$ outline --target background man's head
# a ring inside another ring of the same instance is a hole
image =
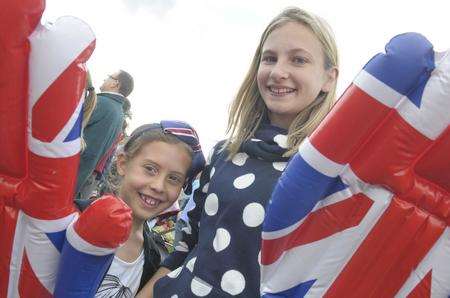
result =
[[[116,92],[121,94],[126,97],[133,91],[134,85],[134,81],[131,75],[125,71],[120,70],[115,73],[107,77],[104,81],[100,88],[101,92]]]

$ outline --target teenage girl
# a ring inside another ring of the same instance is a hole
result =
[[[209,163],[200,178],[200,187],[194,194],[195,208],[189,212],[189,225],[183,229],[182,239],[175,251],[163,262],[162,266],[137,297],[228,297],[232,296],[247,297],[260,297],[260,268],[261,225],[264,219],[265,209],[274,187],[288,160],[297,150],[303,139],[312,133],[333,105],[338,71],[338,53],[333,36],[329,28],[322,19],[298,8],[289,8],[273,19],[263,33],[248,73],[230,109],[228,126],[229,138],[216,146]]]

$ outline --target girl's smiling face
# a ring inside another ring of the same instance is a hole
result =
[[[287,129],[297,115],[317,98],[321,91],[328,92],[336,78],[336,71],[332,68],[326,71],[323,51],[321,43],[311,30],[301,23],[295,22],[288,22],[270,33],[263,45],[257,76],[258,88],[264,102],[267,106],[271,123]]]
[[[169,207],[176,201],[185,182],[187,173],[191,165],[192,160],[185,148],[180,144],[171,144],[160,141],[155,141],[144,144],[132,158],[128,158],[122,154],[118,156],[117,165],[117,171],[123,178],[119,191],[119,195],[129,206],[132,209],[134,217],[140,220],[146,220],[156,216]]]

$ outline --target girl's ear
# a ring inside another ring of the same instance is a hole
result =
[[[116,166],[117,164],[117,172],[120,176],[124,176],[125,174],[126,163],[127,161],[125,154],[119,154],[117,157]]]
[[[336,81],[338,76],[338,69],[335,67],[331,67],[331,68],[325,71],[325,80],[321,91],[325,92],[329,92]]]

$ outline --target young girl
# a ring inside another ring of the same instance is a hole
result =
[[[260,270],[259,266],[261,235],[261,225],[264,218],[265,208],[275,184],[284,169],[289,158],[295,153],[303,139],[316,128],[333,104],[338,68],[337,49],[332,35],[327,25],[319,18],[298,8],[289,8],[276,17],[267,27],[262,36],[249,71],[231,107],[228,126],[229,138],[216,146],[208,165],[201,175],[199,188],[194,194],[196,206],[189,214],[189,226],[183,230],[182,240],[174,253],[169,256],[138,297],[227,297],[231,296],[248,297],[260,297]],[[167,277],[157,279],[168,273]]]
[[[128,240],[117,250],[112,263],[97,292],[96,297],[134,297],[140,286],[144,285],[158,268],[160,260],[160,256],[154,242],[149,235],[149,231],[146,221],[157,216],[172,205],[177,199],[183,186],[189,185],[195,177],[203,168],[205,161],[203,157],[197,135],[191,127],[185,123],[176,121],[162,121],[161,123],[144,125],[134,131],[124,145],[122,150],[117,157],[117,172],[120,177],[117,193],[133,211],[132,229]]]

